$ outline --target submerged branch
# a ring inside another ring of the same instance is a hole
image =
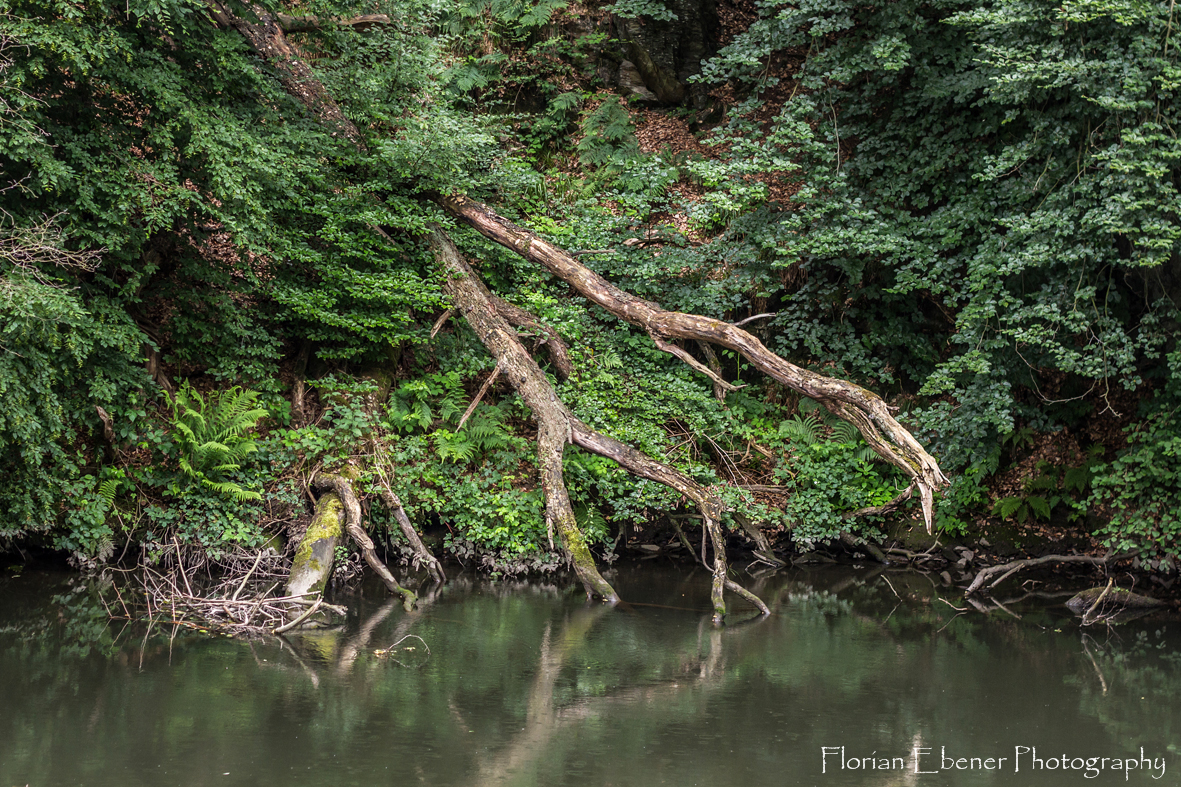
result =
[[[1126,553],[1119,555],[1112,555],[1101,557],[1082,555],[1046,555],[1042,557],[1018,560],[1003,564],[982,569],[977,574],[965,592],[966,595],[973,594],[993,577],[1000,575],[996,580],[991,582],[989,589],[994,588],[1010,576],[1025,568],[1051,563],[1078,563],[1096,565],[1105,565],[1112,562],[1133,557],[1135,553]]]

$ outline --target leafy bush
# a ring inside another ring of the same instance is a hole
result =
[[[1113,462],[1095,467],[1090,505],[1111,513],[1110,522],[1099,531],[1106,544],[1119,551],[1135,550],[1143,553],[1143,559],[1154,567],[1175,568],[1181,558],[1181,423],[1176,410],[1152,412],[1142,423],[1129,427],[1129,445]]]

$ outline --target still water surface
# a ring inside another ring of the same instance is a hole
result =
[[[251,643],[109,624],[82,579],[33,573],[0,579],[0,787],[66,785],[568,785],[789,786],[1181,784],[1181,623],[1161,616],[1119,626],[1081,628],[1059,600],[1027,599],[988,613],[972,610],[954,593],[916,574],[847,569],[781,572],[747,583],[773,606],[774,615],[715,629],[709,624],[708,575],[651,563],[617,568],[611,580],[634,605],[615,609],[591,606],[569,582],[510,583],[460,577],[408,614],[375,586],[347,599],[353,613],[345,629]],[[1139,759],[1141,747],[1150,761],[1135,771],[1111,770],[1116,757]],[[411,633],[388,659],[374,653]],[[1085,759],[1107,757],[1101,770],[1087,771]],[[1033,747],[1046,768],[1031,771]],[[942,766],[963,757],[966,770]]]

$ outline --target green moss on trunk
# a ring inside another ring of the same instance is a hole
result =
[[[287,592],[292,595],[313,592],[322,592],[332,571],[332,563],[336,545],[342,535],[343,505],[336,493],[328,493],[321,497],[317,504],[316,513],[297,549],[287,585]]]

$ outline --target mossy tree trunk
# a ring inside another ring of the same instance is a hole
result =
[[[297,548],[286,587],[286,595],[300,595],[323,591],[331,575],[335,551],[343,531],[343,506],[339,496],[331,492],[321,496],[317,502],[314,516]]]

